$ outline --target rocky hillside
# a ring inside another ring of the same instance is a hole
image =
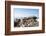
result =
[[[26,17],[19,19],[16,18],[14,21],[14,26],[17,27],[31,27],[38,26],[39,22],[35,19],[39,19],[38,18],[34,16],[32,17],[27,17],[29,18]]]

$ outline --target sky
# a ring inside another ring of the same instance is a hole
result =
[[[18,18],[25,17],[35,16],[39,17],[39,9],[34,9],[22,8],[14,8],[14,18]]]

